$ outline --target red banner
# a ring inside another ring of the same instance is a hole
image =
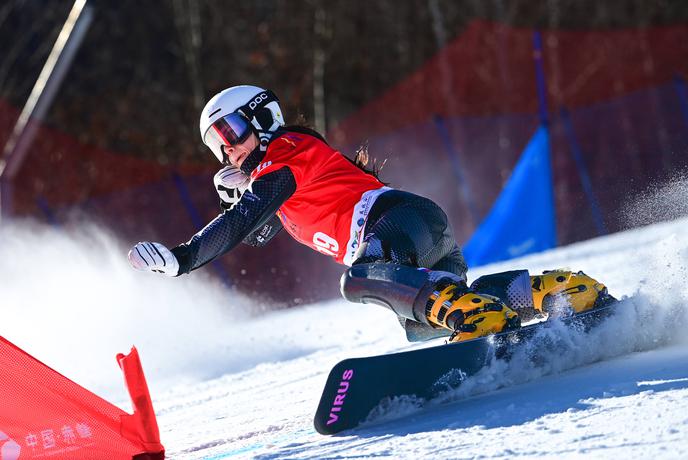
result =
[[[134,347],[128,356],[118,356],[134,406],[134,414],[128,414],[48,367],[0,336],[0,460],[18,460],[43,458],[81,460],[127,460],[136,459],[159,460],[164,458],[164,447],[160,444],[158,428],[137,351]]]

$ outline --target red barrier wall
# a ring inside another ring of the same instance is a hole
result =
[[[532,30],[476,21],[424,66],[333,128],[328,136],[332,144],[349,154],[362,141],[369,139],[371,155],[389,159],[381,177],[395,186],[432,197],[447,210],[459,241],[465,241],[496,198],[538,122]],[[632,30],[590,31],[543,31],[544,59],[551,118],[553,163],[559,244],[595,237],[597,231],[559,114],[560,108],[569,107],[572,123],[608,227],[612,232],[626,226],[618,210],[642,188],[687,166],[688,128],[672,78],[677,75],[688,75],[688,25]],[[179,173],[203,222],[211,219],[219,210],[211,179],[218,165],[208,161],[191,164],[162,165],[125,154],[93,148],[44,125],[15,183],[17,214],[44,217],[49,211],[59,223],[85,216],[99,220],[130,243],[142,240],[159,240],[171,246],[185,240],[197,230],[172,176]],[[259,299],[295,304],[338,295],[337,278],[344,268],[281,235],[268,248],[241,247],[221,259],[222,266],[235,286]],[[18,114],[17,110],[0,100],[0,142],[3,146]],[[457,180],[457,159],[472,200],[470,204]],[[443,140],[436,119],[439,115],[446,127],[450,149]],[[220,273],[216,266],[202,269]]]

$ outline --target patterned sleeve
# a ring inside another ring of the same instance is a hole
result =
[[[180,264],[180,274],[187,273],[200,267],[232,249],[253,232],[260,230],[274,217],[277,210],[296,190],[296,182],[292,173],[286,166],[262,176],[258,179],[253,181],[250,189],[246,191],[237,204],[231,209],[219,215],[196,234],[188,242],[171,249]]]

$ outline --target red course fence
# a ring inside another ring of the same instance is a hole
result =
[[[632,30],[576,31],[544,30],[542,36],[551,132],[558,238],[560,245],[625,228],[628,224],[618,212],[637,193],[650,184],[665,180],[688,166],[688,105],[683,79],[688,73],[688,24]],[[392,185],[428,196],[446,208],[460,242],[466,241],[493,203],[539,121],[533,55],[533,30],[477,21],[417,71],[340,123],[327,135],[331,143],[349,154],[362,141],[369,140],[371,155],[388,159],[381,177]],[[109,152],[82,145],[75,139],[43,126],[15,185],[15,209],[19,215],[37,215],[61,224],[78,214],[99,220],[130,242],[154,239],[172,245],[187,239],[219,210],[211,182],[217,164],[164,166],[120,153]],[[337,295],[337,278],[344,268],[281,235],[266,249],[238,248],[209,269],[250,294],[292,304]],[[4,145],[18,112],[0,101],[0,142]]]

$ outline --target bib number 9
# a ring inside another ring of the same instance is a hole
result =
[[[321,232],[316,232],[313,237],[313,243],[318,251],[324,254],[332,256],[336,256],[339,249],[338,242],[333,238]]]

